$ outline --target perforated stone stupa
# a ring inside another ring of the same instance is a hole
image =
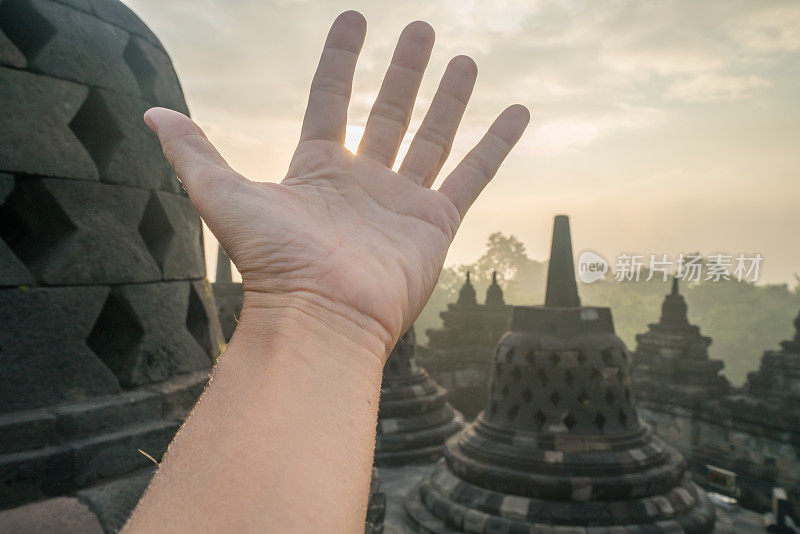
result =
[[[418,532],[528,533],[545,532],[711,532],[715,512],[706,495],[690,481],[682,456],[651,433],[638,419],[631,391],[628,356],[624,343],[615,335],[610,309],[581,305],[576,286],[568,218],[562,215],[555,218],[545,306],[515,306],[510,330],[497,345],[488,404],[477,420],[445,443],[445,456],[430,475],[412,490],[405,507]]]
[[[718,397],[727,393],[730,387],[726,378],[720,373],[725,365],[723,361],[709,358],[708,349],[712,342],[712,338],[701,335],[699,327],[689,323],[685,299],[679,292],[678,279],[674,277],[671,292],[665,297],[659,322],[650,324],[648,332],[637,336],[637,348],[633,356],[633,375],[637,397],[642,401],[667,402],[690,405],[702,399]]]
[[[224,345],[204,264],[200,220],[163,155],[159,142],[142,121],[144,111],[155,104],[187,112],[182,91],[168,55],[156,37],[139,18],[118,0],[5,0],[0,3],[0,180],[0,491],[0,509],[81,491],[81,503],[89,503],[106,531],[117,529],[149,477],[147,471],[130,483],[139,490],[94,493],[97,483],[126,483],[120,478],[153,465],[137,448],[158,459],[207,380],[210,367]],[[125,494],[122,504],[112,496]]]
[[[375,459],[377,465],[398,465],[429,462],[441,458],[443,442],[463,427],[463,418],[446,400],[446,391],[429,377],[427,373],[419,364],[416,357],[415,335],[413,327],[401,337],[393,349],[384,367],[377,433]]]

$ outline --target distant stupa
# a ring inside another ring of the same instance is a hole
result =
[[[562,215],[555,218],[545,306],[515,306],[510,331],[501,339],[494,354],[493,376],[488,404],[477,420],[447,442],[444,457],[431,474],[413,489],[406,503],[407,514],[420,532],[504,532],[600,532],[710,532],[714,524],[714,509],[704,492],[690,481],[683,456],[651,433],[638,419],[631,391],[627,348],[614,332],[610,309],[580,305],[575,278],[568,217]]]
[[[441,329],[428,329],[426,333],[429,339],[428,346],[421,349],[420,357],[426,368],[439,383],[449,390],[449,401],[471,421],[484,406],[491,374],[491,355],[497,342],[509,327],[512,307],[505,303],[503,292],[498,282],[497,272],[493,272],[491,284],[487,290],[485,304],[478,304],[475,291],[468,272],[464,284],[461,288],[457,302],[449,304],[440,314],[443,324]]]
[[[727,393],[730,387],[726,378],[720,373],[724,366],[723,361],[709,358],[708,349],[712,342],[711,338],[700,334],[700,328],[689,323],[686,302],[679,292],[678,279],[674,277],[671,292],[665,297],[659,322],[650,324],[648,332],[637,336],[637,347],[633,359],[633,375],[637,396],[641,400],[689,405],[704,399],[718,397]]]
[[[446,400],[446,390],[433,381],[417,361],[414,330],[413,326],[400,339],[390,354],[384,368],[376,442],[375,463],[380,466],[431,462],[441,457],[443,442],[463,427],[463,418]]]

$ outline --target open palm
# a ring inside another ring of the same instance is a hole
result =
[[[365,36],[366,22],[360,14],[348,11],[339,16],[331,28],[312,85],[300,141],[285,179],[280,184],[253,182],[233,171],[191,120],[176,112],[158,108],[147,111],[146,120],[160,138],[166,155],[180,177],[194,205],[242,274],[245,292],[245,305],[288,308],[330,324],[333,318],[357,324],[378,338],[388,350],[418,315],[433,290],[449,246],[464,215],[524,131],[530,116],[519,104],[505,109],[486,134],[436,191],[430,189],[447,156],[478,73],[472,59],[459,55],[449,63],[432,103],[397,174],[391,170],[410,119],[416,95],[433,46],[433,30],[424,22],[414,22],[403,30],[356,155],[343,148],[354,67]]]

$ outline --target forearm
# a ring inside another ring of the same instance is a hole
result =
[[[356,532],[363,529],[373,451],[384,347],[376,338],[348,323],[320,322],[312,316],[288,307],[281,309],[246,304],[235,335],[218,363],[206,392],[174,441],[125,532],[250,532]]]

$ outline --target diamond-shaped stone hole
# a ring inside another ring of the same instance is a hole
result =
[[[585,364],[587,360],[587,356],[581,351],[582,352],[578,352],[577,359],[576,357],[577,361],[581,366]]]
[[[152,193],[150,197],[138,229],[151,255],[162,270],[174,235],[172,226],[163,207],[156,194]]]
[[[565,384],[570,385],[574,382],[574,376],[572,372],[568,369],[567,369],[564,374],[563,381],[564,379]]]
[[[522,374],[521,370],[519,366],[514,366],[512,369],[511,374],[511,378],[516,381],[520,381]]]
[[[155,102],[155,88],[157,77],[157,72],[150,60],[142,49],[140,44],[135,38],[131,37],[128,42],[123,53],[123,58],[126,63],[134,75],[143,97],[151,102]]]
[[[108,297],[85,343],[118,378],[123,387],[133,387],[132,378],[137,364],[136,359],[137,355],[135,349],[144,335],[144,329],[126,300],[112,291]]]
[[[550,401],[553,405],[558,405],[561,399],[560,395],[558,391],[554,391],[549,397]]]
[[[600,412],[598,412],[594,420],[594,424],[599,430],[603,430],[606,422],[606,417]]]
[[[43,262],[71,235],[76,231],[76,227],[55,199],[39,181],[25,179],[17,177],[13,188],[0,208],[0,237],[20,260],[30,269],[34,269]]]
[[[577,423],[577,421],[571,412],[567,412],[567,413],[562,420],[562,421],[567,428],[567,429],[571,431],[575,426]]]
[[[70,128],[89,153],[102,177],[111,159],[124,137],[117,125],[111,112],[98,91],[92,90],[83,104],[69,125]]]
[[[608,405],[613,405],[615,400],[615,396],[611,390],[610,389],[606,392],[605,399]]]
[[[186,325],[187,329],[213,362],[216,348],[211,346],[212,341],[210,336],[209,319],[203,302],[194,285],[190,285],[190,289],[186,319]]]
[[[601,358],[603,362],[606,366],[611,366],[614,362],[613,355],[610,349],[604,349],[601,353]]]
[[[29,62],[33,61],[44,46],[57,32],[56,27],[45,18],[32,4],[29,0],[6,0],[0,4],[0,29]]]
[[[521,397],[522,399],[526,404],[530,404],[533,398],[533,394],[529,388],[527,388],[522,392]]]
[[[552,353],[549,357],[550,360],[553,366],[557,366],[561,359],[560,355],[556,353]]]
[[[548,384],[549,380],[549,379],[546,373],[543,368],[538,368],[537,373],[536,371],[536,376],[541,383],[542,386],[546,386]]]
[[[585,390],[582,390],[579,394],[577,398],[578,402],[582,405],[584,405],[588,404],[589,400],[589,396]]]
[[[520,406],[515,404],[510,407],[508,411],[508,417],[510,421],[513,421],[517,416],[519,412]]]
[[[533,419],[538,431],[541,431],[545,424],[547,419],[545,415],[541,409],[534,414]]]

